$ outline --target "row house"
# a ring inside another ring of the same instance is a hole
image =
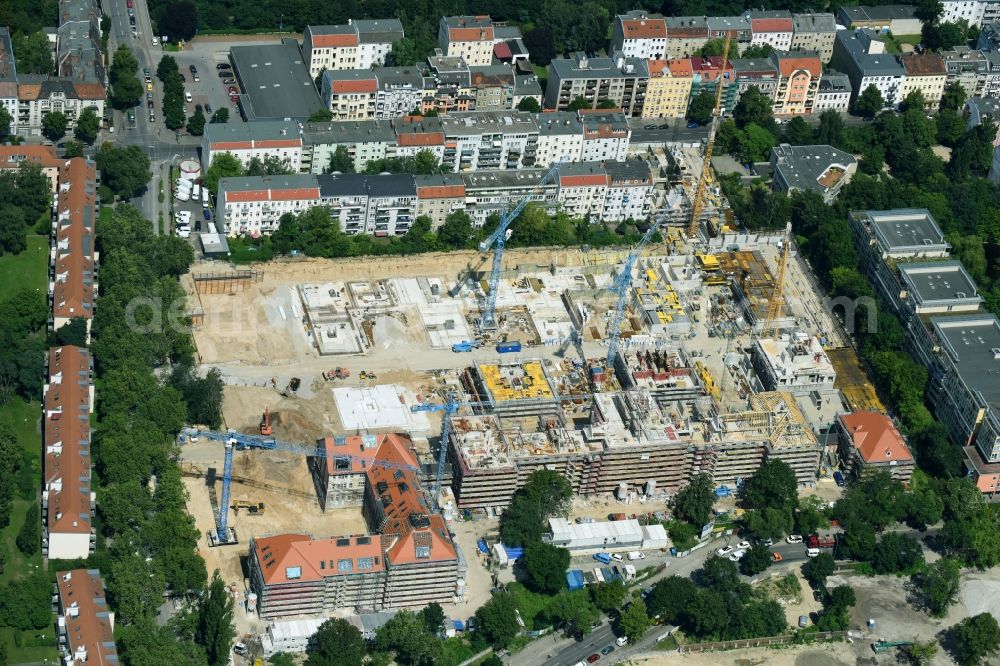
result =
[[[926,52],[922,54],[913,53],[902,55],[899,59],[905,71],[905,78],[901,95],[904,99],[912,92],[918,91],[922,94],[926,109],[937,109],[944,91],[947,75],[944,59],[940,55]]]
[[[303,57],[309,65],[310,76],[315,79],[323,70],[366,69],[383,65],[394,44],[405,38],[402,23],[397,19],[359,20],[350,19],[346,25],[306,26],[301,47]]]
[[[827,63],[831,60],[837,28],[836,21],[833,15],[829,13],[805,13],[792,15],[793,25],[793,31],[791,43],[789,50],[817,52],[822,62]]]
[[[813,113],[822,73],[822,67],[818,53],[782,53],[776,52],[771,54],[771,60],[775,64],[778,76],[777,86],[774,95],[774,104],[773,109],[775,115],[803,115]]]
[[[493,63],[494,46],[498,41],[492,19],[488,16],[452,16],[442,18],[439,24],[438,41],[442,53],[447,56],[461,56],[469,66],[485,66]]]
[[[277,176],[255,176],[224,178],[220,179],[218,187],[216,219],[225,227],[218,230],[230,236],[246,235],[257,236],[277,230],[281,216],[287,213],[300,214],[320,204],[320,188],[315,175],[281,175]]]
[[[207,171],[216,155],[223,153],[228,153],[235,157],[245,169],[250,161],[255,158],[262,161],[267,158],[275,159],[292,171],[300,171],[302,159],[303,136],[299,133],[298,124],[290,121],[279,121],[263,120],[254,122],[240,123],[212,123],[206,124],[202,140],[202,158],[203,166]]]
[[[48,356],[48,377],[43,396],[44,480],[42,496],[43,554],[49,558],[70,560],[86,558],[93,552],[96,540],[93,518],[96,504],[96,495],[91,488],[91,435],[90,420],[94,403],[93,364],[87,348],[73,346],[51,347]]]
[[[627,57],[617,51],[610,57],[591,58],[581,52],[570,58],[554,58],[549,65],[545,97],[545,106],[550,109],[565,110],[578,98],[585,100],[587,107],[595,109],[604,104],[612,104],[628,116],[637,117],[642,113],[649,76],[647,59]]]
[[[850,78],[834,70],[827,70],[820,80],[813,112],[818,113],[827,110],[832,110],[844,113],[848,112],[852,94],[852,88]]]
[[[64,162],[60,168],[58,191],[54,202],[53,241],[50,251],[48,295],[50,308],[49,331],[55,331],[75,318],[86,319],[89,335],[97,289],[97,274],[98,254],[95,250],[97,208],[97,181],[96,164],[83,158],[73,158]]]
[[[84,666],[88,664],[98,664],[113,666],[119,664],[114,634],[115,616],[107,601],[104,581],[98,569],[77,569],[76,570],[56,572],[53,601],[57,615],[58,644],[60,655],[59,663],[63,666]]]
[[[751,46],[757,46],[770,45],[774,50],[782,52],[790,50],[793,36],[793,21],[792,14],[786,10],[778,10],[774,11],[751,11],[745,12],[751,23]]]
[[[683,117],[686,113],[691,93],[693,74],[690,59],[674,59],[672,60],[649,60],[648,65],[650,77],[647,85],[645,102],[642,112],[642,118]]]

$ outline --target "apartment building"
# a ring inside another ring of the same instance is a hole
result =
[[[996,0],[945,0],[942,2],[943,10],[939,21],[954,23],[964,19],[972,27],[984,26],[995,19],[1000,13],[1000,3]]]
[[[495,171],[473,172],[462,174],[466,195],[466,211],[476,227],[484,225],[491,215],[501,215],[518,204],[524,198],[542,207],[550,214],[557,210],[557,184],[551,181],[540,187],[538,187],[548,170],[539,168],[523,168],[515,171]]]
[[[843,112],[848,112],[852,94],[852,85],[849,77],[833,70],[827,70],[821,77],[814,107],[814,113],[820,113],[826,110],[833,110]]]
[[[534,165],[538,143],[538,126],[533,115],[526,112],[512,111],[478,111],[465,113],[455,113],[439,119],[445,142],[443,163],[454,172],[463,172],[487,169],[515,169]]]
[[[441,118],[437,117],[406,116],[392,121],[396,134],[396,144],[392,156],[399,157],[412,157],[422,152],[430,152],[443,164],[446,158],[445,138]]]
[[[912,92],[918,91],[923,95],[926,109],[937,109],[945,87],[947,75],[944,59],[939,54],[929,53],[918,54],[910,53],[899,57],[905,71],[905,77],[901,94],[904,99]]]
[[[218,230],[228,236],[269,234],[278,228],[280,217],[286,213],[298,214],[321,204],[320,189],[316,175],[291,175],[221,178],[218,185],[216,221],[225,227]]]
[[[372,70],[328,70],[322,73],[321,94],[324,106],[332,113],[334,121],[356,121],[373,119],[378,117],[375,112],[375,101],[378,91],[378,80]]]
[[[777,339],[768,338],[755,340],[750,353],[750,360],[759,386],[758,390],[769,391],[784,391],[796,395],[807,395],[812,392],[833,389],[836,376],[836,371],[817,337],[808,336],[800,332],[795,332]]]
[[[889,473],[893,478],[905,483],[909,481],[915,466],[914,458],[905,440],[896,427],[891,418],[884,414],[870,411],[860,411],[836,416],[836,428],[839,456],[843,467],[851,479],[859,479],[865,475],[884,471]]]
[[[21,144],[23,145],[0,145],[0,172],[16,171],[24,164],[32,164],[38,166],[50,182],[51,194],[54,200],[56,200],[61,166],[66,162],[56,156],[55,146],[33,145]]]
[[[48,330],[55,331],[75,318],[84,318],[87,323],[88,337],[94,311],[95,299],[98,292],[97,281],[98,254],[95,250],[96,199],[97,177],[95,164],[83,158],[73,158],[64,162],[60,168],[59,189],[54,203],[53,244],[50,250],[48,295],[51,312]]]
[[[101,47],[101,32],[100,28],[101,12],[99,4],[91,0],[59,0],[59,25],[56,32],[55,60],[57,76],[73,82],[98,84],[104,88],[107,84],[106,65]]]
[[[472,108],[478,111],[488,111],[514,108],[513,97],[514,99],[515,78],[514,71],[509,65],[501,63],[496,65],[478,66],[470,67],[470,85],[474,100]]]
[[[366,184],[368,196],[367,221],[365,232],[378,237],[405,235],[416,216],[417,198],[416,186],[412,176],[405,174],[390,174],[367,179]]]
[[[0,27],[0,107],[6,110],[12,118],[8,131],[13,134],[17,132],[18,104],[18,90],[16,65],[10,33],[7,28]]]
[[[600,218],[607,222],[629,220],[639,221],[648,219],[652,208],[654,187],[651,169],[648,163],[639,159],[630,160],[609,160],[602,163],[607,176],[607,184]]]
[[[43,117],[49,113],[58,112],[65,114],[68,122],[67,127],[71,131],[80,115],[88,108],[92,109],[99,118],[103,118],[106,101],[106,89],[101,83],[79,82],[66,78],[44,77],[36,75],[19,76],[18,89],[18,104],[15,119],[18,133],[27,136],[40,136]]]
[[[717,85],[723,85],[723,91],[721,101],[721,109],[723,115],[731,114],[738,100],[739,89],[735,82],[735,74],[733,68],[732,61],[728,60],[724,62],[722,56],[712,56],[708,57],[691,57],[693,76],[691,96],[693,97],[705,92],[715,96]]]
[[[445,56],[461,56],[469,66],[486,66],[492,63],[494,45],[497,41],[493,22],[489,16],[453,16],[442,18],[439,24],[438,44]]]
[[[239,160],[244,169],[254,157],[262,161],[267,158],[276,159],[292,171],[301,170],[303,140],[297,124],[289,121],[278,121],[264,120],[255,122],[239,123],[212,123],[206,124],[202,140],[202,155],[203,167],[207,170],[216,156],[221,153],[228,153]]]
[[[966,91],[968,97],[1000,97],[1000,51],[992,50],[988,51],[972,50],[964,46],[958,46],[941,54],[944,59],[947,72],[946,84],[957,83]]]
[[[358,20],[349,19],[347,25],[307,26],[303,37],[302,48],[303,56],[309,64],[310,77],[316,78],[323,70],[358,69],[367,69],[383,65],[394,44],[404,38],[403,26],[398,19]]]
[[[727,35],[730,39],[732,52],[734,56],[737,49],[750,44],[752,37],[752,26],[749,17],[745,15],[733,16],[707,17],[706,21],[710,39],[724,39]]]
[[[851,82],[852,92],[852,102],[871,85],[879,90],[884,102],[884,108],[894,108],[902,101],[906,72],[896,56],[887,53],[885,43],[879,39],[877,34],[866,27],[854,30],[842,30],[837,33],[831,65],[848,76]]]
[[[396,133],[390,120],[380,120],[316,123],[306,124],[301,134],[302,144],[300,170],[307,173],[319,174],[329,172],[331,159],[337,148],[342,146],[346,148],[356,171],[363,172],[370,161],[386,159],[387,154],[396,147]]]
[[[769,45],[779,52],[790,51],[794,27],[792,15],[788,10],[776,10],[774,11],[749,11],[744,14],[750,20],[751,28],[751,46]]]
[[[451,213],[465,210],[466,193],[464,180],[458,174],[443,174],[441,175],[422,175],[414,176],[417,198],[416,216],[428,216],[431,220],[434,229],[443,224]]]
[[[104,581],[99,570],[77,569],[76,570],[57,572],[53,600],[57,606],[57,628],[61,653],[59,663],[63,666],[83,666],[87,664],[102,664],[111,665],[119,663],[114,636],[114,614],[107,603]]]
[[[582,53],[577,53],[573,59],[559,58],[552,60],[548,68],[545,102],[546,108],[565,111],[576,98],[585,99],[589,108],[595,109],[603,103],[612,103],[628,116],[641,117],[649,76],[647,60],[639,58],[629,58],[617,52],[610,58],[605,57],[591,58]]]
[[[826,63],[831,61],[837,28],[835,17],[830,13],[806,13],[792,15],[793,24],[792,39],[788,50],[796,51],[818,52],[821,62]]]
[[[555,111],[541,114],[537,116],[539,136],[536,157],[536,166],[547,167],[560,162],[572,162],[581,161],[584,136],[584,128],[582,118],[577,112],[563,111]]]
[[[1000,99],[992,97],[974,97],[966,101],[964,114],[967,120],[967,126],[971,128],[976,127],[987,119],[992,119],[995,124],[1000,120]],[[991,167],[987,176],[992,182],[1000,184],[1000,131],[993,143],[994,149]]]
[[[688,17],[667,17],[665,20],[667,28],[667,49],[664,57],[668,59],[689,58],[695,55],[710,39],[710,34],[707,17]]]
[[[622,161],[626,158],[631,135],[631,129],[624,114],[617,112],[608,112],[601,111],[580,113],[583,124],[583,141],[581,147],[580,162],[612,160]]]
[[[325,615],[341,610],[375,611],[392,608],[419,608],[433,602],[449,603],[454,600],[464,573],[456,545],[452,543],[442,516],[431,513],[416,473],[419,465],[408,436],[397,434],[326,437],[317,443],[328,455],[307,459],[323,507],[360,505],[369,529],[369,534],[317,539],[299,533],[252,539],[249,562],[251,587],[257,594],[262,619]],[[351,458],[337,457],[338,450],[351,454]]]
[[[837,22],[850,30],[855,30],[861,28],[868,29],[878,32],[890,32],[896,35],[920,35],[923,24],[915,15],[915,7],[911,5],[881,5],[879,6],[842,6],[839,10],[837,16]]]
[[[609,175],[600,163],[588,162],[584,163],[569,163],[560,165],[556,181],[558,185],[558,200],[561,210],[572,217],[581,219],[593,214],[597,217],[603,217],[603,207],[609,183]]]
[[[819,193],[827,204],[832,204],[841,190],[852,178],[857,169],[857,161],[851,154],[827,145],[795,146],[781,144],[771,149],[770,160],[773,175],[772,186],[774,190],[790,194],[798,190],[809,190]]]
[[[822,75],[822,66],[818,54],[801,52],[783,53],[771,53],[771,60],[774,64],[778,75],[777,85],[775,90],[773,110],[775,115],[804,115],[813,113]]]
[[[739,59],[730,60],[733,70],[734,80],[737,90],[737,98],[742,96],[750,87],[755,87],[759,92],[773,101],[778,85],[778,70],[771,58]]]
[[[693,75],[690,59],[675,59],[673,60],[648,60],[648,66],[650,77],[647,84],[646,97],[641,118],[682,117],[686,114],[692,85]]]
[[[620,52],[626,57],[653,60],[662,60],[666,58],[667,34],[667,28],[666,21],[662,15],[654,14],[648,14],[640,10],[634,10],[622,15],[617,15],[613,24],[611,43],[611,52]]]
[[[44,463],[44,480],[42,496],[43,552],[48,558],[69,560],[86,558],[94,550],[96,539],[93,523],[96,495],[91,488],[90,420],[94,402],[93,367],[88,349],[74,346],[52,347],[48,355],[48,379],[44,389],[43,407]]]

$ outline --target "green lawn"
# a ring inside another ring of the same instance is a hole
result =
[[[0,284],[8,285],[8,291],[12,288],[33,288],[45,291],[47,287],[47,272],[49,245],[48,237],[30,234],[27,238],[27,249],[22,253],[15,255],[4,254],[0,259]]]

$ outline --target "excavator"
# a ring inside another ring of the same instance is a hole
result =
[[[259,426],[259,430],[260,434],[265,436],[269,436],[273,435],[273,429],[270,422],[270,416],[269,409],[265,408],[262,419]]]
[[[252,502],[235,500],[231,506],[234,513],[238,515],[240,509],[245,509],[248,515],[255,516],[263,515],[265,512],[265,504],[262,502]]]

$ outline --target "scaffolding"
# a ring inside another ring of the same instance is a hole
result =
[[[191,274],[196,289],[199,294],[233,294],[242,292],[249,287],[251,283],[260,282],[263,278],[263,271],[255,270],[239,270],[234,271]]]

